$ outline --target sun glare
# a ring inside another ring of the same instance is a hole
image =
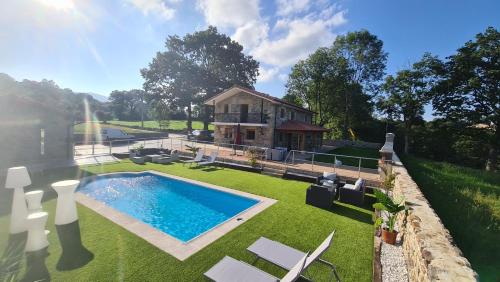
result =
[[[47,6],[58,10],[62,10],[66,11],[74,9],[75,6],[73,0],[39,0],[41,3]]]

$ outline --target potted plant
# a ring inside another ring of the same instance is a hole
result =
[[[257,149],[253,147],[250,147],[247,152],[248,160],[251,166],[253,167],[257,167],[258,163],[257,160],[258,152],[257,154]]]
[[[193,146],[187,145],[185,145],[188,151],[190,151],[193,155],[193,157],[195,157],[197,153],[201,148]]]
[[[373,204],[373,206],[376,210],[381,212],[381,216],[378,217],[375,222],[376,227],[382,226],[382,240],[389,244],[395,244],[398,232],[394,230],[395,225],[397,217],[399,213],[406,210],[404,199],[398,200],[400,201],[395,201],[385,193],[379,190],[375,190],[375,195],[377,199],[377,203]]]

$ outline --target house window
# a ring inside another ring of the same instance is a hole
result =
[[[283,132],[282,134],[280,131],[279,136],[278,138],[280,143],[283,142]]]
[[[228,113],[229,111],[229,106],[230,105],[226,104],[224,106],[224,113]]]
[[[293,110],[291,113],[291,120],[295,120],[295,113]]]
[[[280,118],[283,118],[281,119],[285,118],[285,109],[281,108],[280,111]]]
[[[45,130],[46,129],[42,128],[40,130],[40,154],[43,155],[45,154]]]
[[[251,129],[253,130],[247,130],[246,133],[246,139],[249,140],[255,140],[255,130]]]
[[[224,138],[229,139],[233,138],[232,137],[232,129],[227,127],[225,127],[224,130]]]

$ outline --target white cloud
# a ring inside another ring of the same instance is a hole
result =
[[[346,12],[337,5],[327,1],[293,0],[275,0],[277,7],[276,15],[272,15],[268,18],[263,18],[260,13],[259,6],[259,0],[198,0],[197,5],[199,10],[204,15],[206,24],[217,26],[228,32],[233,32],[232,38],[244,46],[246,53],[251,55],[265,66],[260,68],[259,82],[268,81],[277,77],[284,81],[287,77],[280,74],[283,69],[292,65],[301,59],[305,58],[317,48],[330,45],[336,37],[335,28],[347,22],[345,16]],[[274,25],[271,25],[270,17],[275,19]]]
[[[309,0],[278,0],[276,1],[277,7],[277,14],[281,16],[284,16],[292,14],[297,13],[303,12],[309,9]]]
[[[288,78],[289,75],[284,73],[282,73],[278,75],[278,77],[281,81],[286,82]]]
[[[259,75],[257,79],[258,82],[265,82],[270,81],[276,77],[276,76],[279,72],[279,68],[277,67],[266,68],[261,66],[259,69]]]
[[[163,19],[168,20],[173,18],[175,14],[175,9],[166,5],[164,1],[160,0],[127,0],[127,2],[131,4],[140,10],[144,15],[148,15],[153,14]]]
[[[252,21],[256,21],[260,20],[259,7],[259,0],[198,0],[198,9],[204,13],[205,20],[208,24],[220,27],[227,27],[238,28]]]
[[[288,21],[283,21],[279,24],[281,29],[287,29],[286,36],[273,40],[265,40],[250,52],[257,59],[267,64],[283,67],[289,66],[306,57],[319,47],[330,45],[337,35],[331,29],[346,22],[344,16],[344,11],[340,11],[329,18],[320,18],[316,15],[312,14],[300,19],[296,19]]]
[[[252,49],[259,44],[268,37],[269,27],[267,23],[263,23],[256,21],[251,21],[240,27],[238,27],[232,37],[234,40],[238,42],[248,50]]]

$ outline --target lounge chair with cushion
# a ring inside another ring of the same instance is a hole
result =
[[[318,177],[318,179],[317,184],[320,185],[324,186],[337,188],[339,185],[340,184],[340,180],[336,173],[328,172],[323,172],[323,176]]]
[[[276,281],[285,282],[292,282],[297,280],[301,276],[308,254],[304,254],[281,280],[280,279],[251,265],[233,258],[226,256],[206,272],[204,274],[205,276],[213,281],[220,282],[278,282]]]
[[[265,237],[261,237],[246,249],[257,256],[257,260],[262,259],[278,266],[286,270],[291,270],[306,253],[300,251],[276,241],[271,240]],[[304,265],[304,272],[315,261],[322,263],[332,268],[332,273],[339,282],[340,279],[333,264],[320,258],[330,247],[335,233],[335,229],[307,258]]]
[[[366,187],[365,182],[363,179],[359,178],[355,183],[356,184],[346,184],[343,186],[339,188],[339,200],[345,203],[347,203],[355,205],[364,205],[365,185]]]
[[[314,206],[319,208],[328,209],[333,205],[337,193],[338,187],[332,187],[316,185],[311,185],[306,192],[306,204]]]
[[[194,158],[195,159],[189,160],[185,160],[181,162],[184,164],[189,163],[189,164],[201,162],[203,158],[204,154],[204,150],[200,150],[202,149],[198,150]]]

